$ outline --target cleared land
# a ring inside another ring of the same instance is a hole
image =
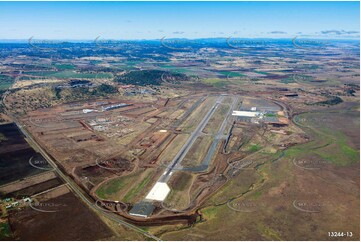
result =
[[[358,167],[356,155],[352,147],[355,143],[352,136],[345,136],[345,132],[350,132],[342,125],[336,125],[351,120],[359,119],[355,112],[344,112],[342,117],[327,113],[318,113],[299,115],[302,121],[307,123],[306,132],[315,140],[305,144],[297,145],[286,150],[285,155],[260,153],[250,160],[257,160],[258,165],[252,162],[250,167],[257,167],[257,169],[243,169],[231,180],[206,202],[201,210],[205,220],[201,223],[187,229],[166,233],[161,239],[172,240],[185,236],[189,239],[196,240],[200,238],[214,240],[293,240],[301,237],[307,240],[328,240],[328,230],[348,230],[354,233],[352,240],[359,240],[358,230],[359,220],[358,212],[354,213],[359,210],[358,202],[359,186]],[[326,118],[329,122],[319,122]],[[358,129],[356,120],[354,130]],[[232,233],[237,229],[239,233]],[[297,159],[303,161],[297,163]]]
[[[81,240],[108,239],[112,236],[112,233],[102,221],[71,193],[70,192],[45,200],[40,200],[42,210],[54,211],[55,206],[58,212],[40,212],[28,207],[25,209],[10,215],[10,222],[17,239],[22,240]],[[62,220],[62,224],[58,222]],[[36,223],[33,222],[35,219]]]
[[[187,154],[182,161],[181,164],[184,167],[195,167],[201,164],[213,140],[211,136],[201,136],[196,139],[196,140]]]

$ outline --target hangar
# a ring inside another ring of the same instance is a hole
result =
[[[260,112],[252,111],[233,111],[232,114],[232,116],[247,117],[258,117],[262,114]]]

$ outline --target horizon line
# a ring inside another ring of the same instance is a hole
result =
[[[34,37],[26,38],[10,38],[0,39],[0,42],[4,42],[13,41],[31,43],[31,40],[38,41],[67,41],[76,43],[91,42],[97,43],[98,38],[99,42],[106,41],[161,41],[162,39],[167,40],[181,39],[186,40],[203,40],[208,39],[212,40],[221,39],[227,40],[228,39],[259,39],[282,40],[291,40],[296,38],[303,39],[326,40],[356,40],[360,41],[360,36],[356,37],[341,37],[337,38],[333,37],[312,37],[296,35],[292,37],[235,37],[231,36],[227,37],[199,37],[195,38],[175,37],[167,37],[165,36],[161,38],[151,38],[147,39],[143,38],[131,39],[126,39],[106,38],[99,39],[100,36],[93,39],[73,39],[51,38],[32,38]],[[55,43],[42,43],[45,44],[53,44]],[[56,43],[57,45],[61,43]]]

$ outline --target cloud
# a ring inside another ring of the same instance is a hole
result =
[[[345,35],[356,34],[360,32],[358,31],[353,31],[337,30],[325,30],[320,32],[322,33],[320,34],[327,35]]]
[[[281,31],[270,31],[272,32],[268,32],[268,34],[287,34],[287,32]]]
[[[356,34],[360,32],[358,31],[347,31],[344,33],[349,34]]]
[[[173,32],[173,34],[184,34],[184,32],[180,31],[177,31]]]

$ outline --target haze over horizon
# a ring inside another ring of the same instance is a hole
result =
[[[35,39],[70,40],[93,40],[99,36],[103,39],[126,40],[158,40],[163,37],[196,39],[203,38],[227,38],[231,36],[235,38],[272,38],[279,39],[300,36],[307,38],[334,39],[359,39],[359,2],[207,2],[152,2],[90,2],[0,2],[0,40],[28,40],[31,36]]]

